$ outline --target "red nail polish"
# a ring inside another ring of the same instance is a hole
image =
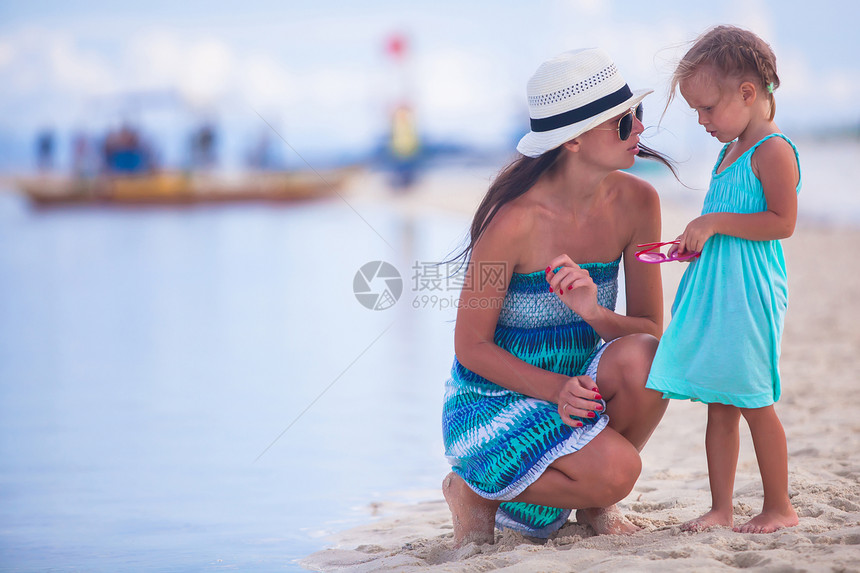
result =
[[[554,292],[552,287],[550,287],[549,290],[550,293],[553,293]]]
[[[548,274],[551,270],[551,267],[548,266],[546,269],[546,271]]]
[[[596,394],[595,399],[602,399],[602,396],[600,394]]]
[[[597,387],[593,387],[592,390],[592,391],[597,392],[598,390],[598,388]]]
[[[595,408],[597,411],[601,411],[603,410],[603,406],[598,404],[598,405],[595,406]]]
[[[579,422],[578,424],[577,422],[577,427],[582,427],[583,425],[583,423]]]
[[[572,289],[572,285],[568,285],[567,289],[570,290]]]
[[[596,417],[596,416],[595,412],[588,412],[588,417],[591,418]]]
[[[564,290],[562,287],[559,291],[559,295],[563,295],[564,294]]]

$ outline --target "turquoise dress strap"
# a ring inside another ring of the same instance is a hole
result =
[[[796,192],[800,192],[802,185],[802,173],[798,149],[794,143],[783,133],[777,132],[766,136],[754,144],[754,145],[731,164],[718,173],[717,170],[722,162],[729,147],[733,142],[726,143],[723,147],[713,168],[712,173],[712,177],[720,176],[733,166],[739,163],[745,157],[751,157],[758,148],[766,141],[775,137],[782,139],[788,143],[792,148],[794,152],[798,170],[798,182],[796,188]]]

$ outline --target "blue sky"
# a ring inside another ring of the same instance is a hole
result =
[[[854,97],[860,87],[860,41],[856,32],[860,11],[856,2],[737,0],[692,5],[686,1],[651,2],[581,0],[522,2],[391,1],[247,2],[172,2],[156,0],[143,3],[103,2],[3,2],[0,9],[0,138],[28,143],[39,127],[53,124],[61,133],[75,129],[100,130],[130,115],[146,123],[150,130],[177,145],[182,133],[201,118],[214,117],[237,149],[262,129],[257,112],[278,128],[296,149],[312,154],[365,148],[381,138],[391,106],[406,97],[416,109],[423,135],[435,139],[456,140],[487,147],[508,146],[525,125],[525,82],[540,62],[564,50],[599,45],[612,55],[631,87],[653,87],[645,123],[655,123],[664,103],[671,64],[689,40],[711,25],[727,23],[748,27],[769,41],[776,52],[783,86],[778,92],[778,122],[785,131],[860,123]],[[666,131],[656,137],[665,148],[682,148],[700,139],[694,120],[679,99],[663,122]],[[411,47],[407,66],[396,66],[383,50],[386,37],[398,31],[408,35]],[[145,105],[131,106],[128,94],[148,94]]]

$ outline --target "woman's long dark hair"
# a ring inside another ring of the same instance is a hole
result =
[[[479,206],[471,223],[469,244],[456,256],[446,262],[460,261],[465,264],[469,259],[473,248],[500,209],[506,204],[521,196],[533,186],[543,174],[552,172],[562,154],[563,145],[534,158],[520,155],[499,172]],[[640,143],[638,157],[655,160],[663,164],[671,170],[676,179],[678,179],[677,170],[672,160],[660,153]]]

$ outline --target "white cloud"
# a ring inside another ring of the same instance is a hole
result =
[[[340,65],[322,67],[316,70],[302,74],[299,79],[300,84],[296,86],[297,91],[304,96],[300,100],[303,104],[332,110],[341,109],[345,107],[351,108],[364,103],[372,90],[371,83],[374,78],[363,70]]]
[[[501,63],[473,52],[448,49],[430,54],[420,59],[417,66],[419,109],[426,123],[437,127],[448,135],[480,137],[497,136],[499,130],[507,128],[513,102],[524,101],[524,86],[513,86]]]
[[[383,131],[387,108],[378,95],[376,87],[382,78],[377,71],[338,65],[290,74],[288,97],[278,104],[278,109],[289,125],[293,138],[303,146],[327,142],[333,148],[341,149],[350,145],[366,145]]]
[[[0,41],[0,69],[9,64],[13,59],[15,55],[14,49],[11,43],[2,41]]]
[[[116,73],[121,76],[125,88],[142,89],[164,88],[168,86],[175,86],[185,70],[183,59],[188,47],[178,37],[165,31],[149,29],[141,32],[132,37],[128,43],[122,45],[116,56]]]
[[[465,51],[446,50],[426,55],[418,64],[419,90],[424,107],[435,112],[452,113],[463,113],[479,105],[481,101],[485,100],[487,88],[484,83],[489,79],[484,72],[487,68],[487,62],[483,62],[475,55]]]
[[[4,96],[29,96],[56,93],[74,97],[90,93],[111,82],[111,76],[106,59],[94,51],[80,48],[69,33],[52,31],[41,28],[25,28],[4,39],[0,39],[0,85],[4,85]]]
[[[241,65],[240,76],[246,98],[254,106],[287,105],[296,98],[295,81],[281,64],[268,55],[262,54],[253,54],[244,59]]]
[[[773,27],[773,17],[763,0],[734,0],[728,10],[732,24],[748,29],[754,32],[764,40],[771,43],[776,39]]]
[[[177,78],[180,89],[184,96],[196,104],[210,104],[221,98],[228,90],[235,65],[235,58],[229,46],[219,41],[208,39],[189,46],[183,62],[183,73],[181,78]]]
[[[611,6],[609,0],[566,0],[562,3],[562,7],[570,9],[580,15],[593,17],[598,16],[606,16],[611,10]]]
[[[183,37],[171,32],[155,28],[143,31],[121,47],[116,59],[117,63],[114,73],[125,90],[177,90],[187,103],[196,106],[211,106],[235,88],[235,79],[238,67],[237,58],[231,46],[222,41],[205,37],[197,39]]]
[[[838,70],[823,74],[821,89],[817,96],[831,105],[844,105],[853,107],[860,84],[857,75],[851,73],[847,70]]]
[[[777,62],[778,74],[782,83],[778,95],[799,99],[809,97],[815,89],[814,78],[816,73],[810,65],[807,57],[803,53],[792,51],[783,56],[778,55]]]
[[[241,50],[230,44],[210,37],[188,38],[170,30],[152,28],[141,31],[120,45],[109,60],[83,48],[70,35],[43,30],[25,37],[12,38],[11,47],[16,42],[29,50],[28,58],[14,57],[12,63],[17,69],[8,73],[13,79],[15,96],[22,97],[40,92],[66,93],[71,92],[85,96],[140,92],[177,92],[190,107],[212,109],[226,102],[246,102],[257,108],[288,118],[296,116],[298,124],[307,119],[319,125],[342,123],[352,114],[361,114],[379,91],[375,86],[383,82],[378,71],[351,66],[342,61],[327,62],[298,71],[290,70],[284,62],[265,52]]]
[[[778,57],[778,71],[781,81],[781,88],[776,92],[778,105],[783,103],[788,106],[779,108],[777,120],[781,123],[786,120],[795,121],[802,125],[818,121],[825,117],[840,113],[855,115],[854,106],[855,95],[860,87],[860,80],[855,70],[844,68],[821,68],[814,65],[801,51],[790,51],[783,57]],[[787,117],[780,112],[784,110],[794,113],[798,117]]]
[[[116,79],[105,59],[97,54],[80,48],[71,38],[64,36],[54,36],[46,39],[49,68],[46,79],[51,89],[70,92],[81,96],[112,91],[116,86]]]
[[[779,118],[822,116],[820,100],[825,96],[828,105],[850,110],[850,93],[857,93],[857,68],[854,60],[807,61],[808,39],[786,36],[785,27],[770,17],[773,7],[761,0],[731,0],[729,4],[687,11],[658,4],[641,10],[630,1],[556,0],[537,10],[496,3],[487,19],[465,19],[448,35],[440,31],[451,25],[447,9],[420,3],[383,14],[355,9],[349,16],[328,14],[311,8],[284,23],[273,19],[227,25],[202,15],[200,21],[180,28],[157,16],[132,24],[114,15],[97,24],[88,18],[51,28],[27,26],[0,31],[0,106],[5,112],[4,125],[42,123],[48,111],[53,121],[74,121],[75,102],[90,100],[92,96],[147,91],[174,92],[213,113],[241,115],[250,106],[285,123],[293,134],[300,129],[324,145],[332,136],[360,141],[384,130],[389,106],[406,90],[416,109],[420,125],[428,134],[459,137],[479,142],[510,133],[512,124],[525,116],[524,84],[541,60],[559,51],[598,44],[612,55],[631,87],[652,87],[657,92],[649,98],[647,116],[661,108],[673,66],[683,45],[711,24],[728,20],[753,29],[775,45],[782,79]],[[386,34],[397,28],[410,29],[414,50],[404,86],[380,47]],[[470,6],[469,15],[478,16],[482,8]],[[540,33],[528,33],[541,25]]]

